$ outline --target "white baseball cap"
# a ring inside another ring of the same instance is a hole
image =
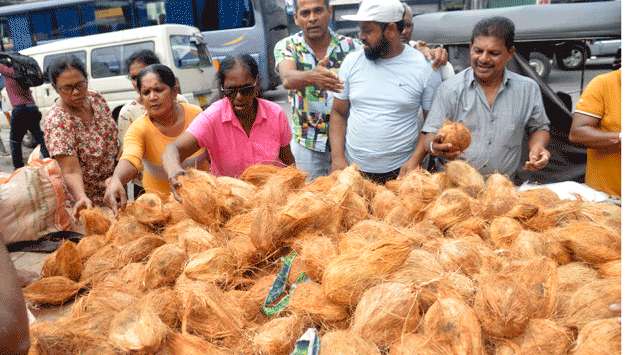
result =
[[[360,5],[358,12],[354,15],[345,15],[340,17],[344,20],[361,22],[366,21],[370,21],[383,23],[400,22],[403,18],[404,12],[404,8],[402,4],[399,0],[363,0]]]

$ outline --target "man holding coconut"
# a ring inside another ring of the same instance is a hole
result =
[[[533,80],[507,70],[506,66],[515,51],[514,44],[514,23],[505,17],[492,17],[478,22],[473,30],[470,48],[471,67],[464,70],[445,82],[437,91],[431,110],[424,124],[422,141],[427,152],[436,157],[449,160],[460,158],[467,161],[484,175],[498,172],[513,177],[520,165],[523,138],[526,132],[529,136],[528,144],[529,152],[528,159],[523,168],[530,171],[542,170],[549,162],[550,154],[546,147],[549,141],[549,121],[545,112],[540,89]],[[472,139],[471,145],[463,152],[455,150],[453,145],[442,141],[442,136],[436,134],[447,118],[462,123],[471,131]]]

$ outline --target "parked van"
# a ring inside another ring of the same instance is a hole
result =
[[[185,25],[167,24],[132,29],[60,40],[24,49],[20,53],[30,56],[37,61],[45,74],[50,64],[58,57],[71,54],[77,56],[86,65],[89,89],[96,91],[103,95],[116,118],[123,105],[133,100],[137,95],[127,77],[128,69],[125,64],[130,55],[138,50],[149,49],[154,51],[162,63],[170,67],[179,81],[181,92],[189,102],[206,108],[219,97],[216,72],[201,33],[197,28]],[[33,97],[43,116],[46,115],[58,96],[51,83],[46,82],[42,85],[32,88]],[[2,103],[3,109],[7,110],[8,101],[5,88],[2,92]]]

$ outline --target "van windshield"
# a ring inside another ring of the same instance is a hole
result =
[[[190,68],[207,67],[212,65],[205,43],[196,37],[183,35],[175,35],[170,37],[171,47],[176,67],[181,68]]]

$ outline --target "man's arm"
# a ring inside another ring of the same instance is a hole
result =
[[[347,121],[350,105],[349,100],[342,100],[335,97],[330,118],[329,135],[331,151],[331,171],[338,170],[345,168],[348,164],[345,158],[345,138],[347,125]]]
[[[529,160],[525,163],[524,170],[535,171],[543,169],[549,162],[550,156],[550,152],[546,148],[549,142],[550,138],[549,131],[543,130],[538,130],[531,134],[528,142],[529,150]]]
[[[30,346],[29,335],[29,325],[27,315],[25,302],[17,278],[16,272],[4,243],[0,241],[0,270],[3,280],[0,284],[0,299],[2,299],[0,306],[0,354],[27,354]]]
[[[573,143],[581,144],[592,149],[611,149],[619,150],[621,140],[618,132],[609,132],[599,129],[600,120],[598,118],[578,112],[573,113],[573,119],[571,129],[569,135],[569,140]]]
[[[340,92],[343,88],[343,84],[334,73],[326,68],[327,59],[321,60],[314,69],[306,71],[301,71],[297,69],[296,62],[290,59],[284,59],[278,66],[278,70],[284,87],[289,90],[296,90],[303,89],[304,87],[313,85],[320,89],[333,91],[334,92]]]

